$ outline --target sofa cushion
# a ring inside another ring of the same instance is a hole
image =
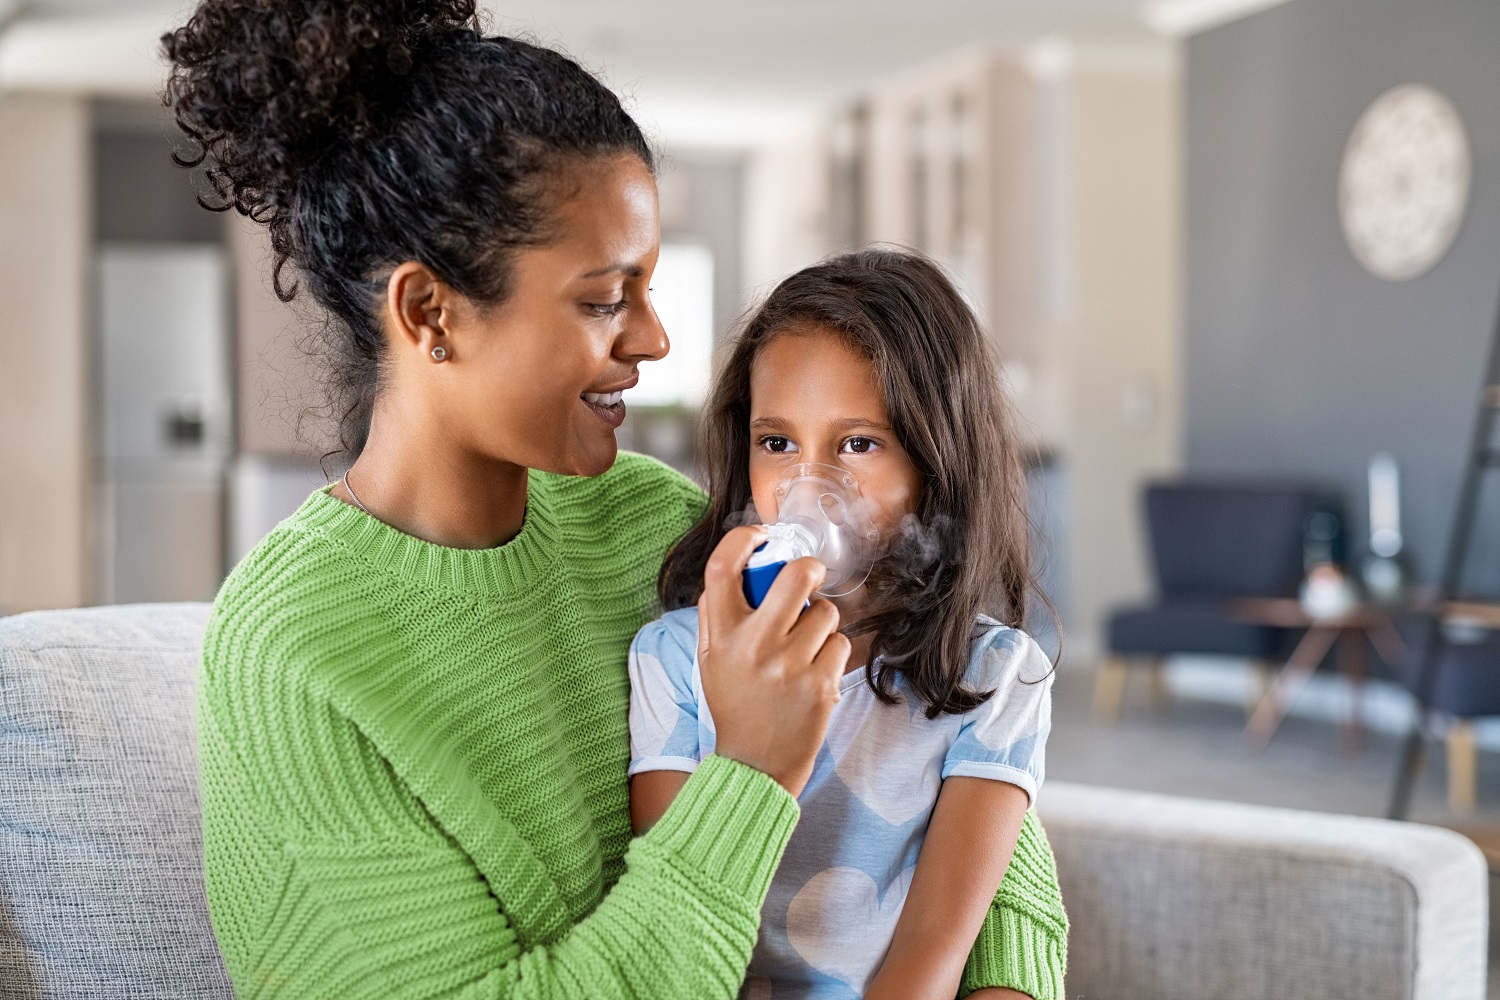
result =
[[[211,930],[203,886],[193,694],[207,605],[142,605],[26,614],[0,619],[0,985],[6,998],[55,997],[127,998],[132,997],[229,998],[233,995]]]

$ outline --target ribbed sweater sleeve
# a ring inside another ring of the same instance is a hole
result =
[[[629,848],[626,873],[594,909],[553,942],[524,947],[505,914],[506,900],[491,896],[474,865],[449,842],[425,835],[400,844],[382,840],[297,845],[273,907],[261,917],[254,968],[233,968],[239,997],[410,998],[462,997],[513,1000],[692,1000],[735,997],[756,938],[759,908],[798,812],[793,798],[758,771],[715,757],[690,782],[660,825]],[[381,804],[367,801],[362,808],[377,813]]]
[[[1034,811],[1028,812],[1003,882],[992,903],[964,971],[960,998],[982,988],[1003,987],[1020,991],[1037,1000],[1063,1000],[1066,969],[1068,923],[1061,896],[1052,851]]]
[[[470,995],[501,998],[621,998],[730,998],[737,994],[757,936],[760,908],[797,816],[795,800],[764,774],[723,758],[709,757],[689,781],[662,820],[627,852],[627,872],[592,914],[575,925],[555,946],[534,949],[515,958]]]

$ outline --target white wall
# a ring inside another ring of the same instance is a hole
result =
[[[828,234],[829,209],[828,162],[824,133],[817,130],[802,130],[751,152],[746,161],[743,218],[743,286],[747,306],[762,300],[782,277],[823,257],[833,249]]]
[[[1139,503],[1140,487],[1151,478],[1169,475],[1182,466],[1182,339],[1180,315],[1180,200],[1178,78],[1171,64],[1146,59],[1091,62],[1083,52],[1071,81],[1072,211],[1075,303],[1067,341],[1066,427],[1062,452],[1066,480],[1067,568],[1070,617],[1066,623],[1071,663],[1089,663],[1098,656],[1109,609],[1123,602],[1145,598],[1151,593],[1151,570]]]
[[[90,463],[88,349],[91,243],[90,114],[82,98],[14,95],[0,98],[0,303],[0,485],[0,609],[6,612],[84,605],[91,597],[89,511]]]

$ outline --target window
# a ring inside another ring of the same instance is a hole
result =
[[[626,403],[639,406],[674,406],[699,407],[705,399],[711,371],[714,336],[713,298],[714,284],[714,264],[712,251],[700,245],[663,243],[652,281],[651,300],[671,342],[671,350],[663,360],[641,364],[639,385],[627,394]]]

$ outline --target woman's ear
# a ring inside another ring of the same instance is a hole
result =
[[[387,280],[386,311],[393,350],[414,352],[423,355],[432,362],[444,362],[452,357],[450,330],[454,317],[453,304],[454,292],[447,286],[425,265],[411,260],[396,267]]]

